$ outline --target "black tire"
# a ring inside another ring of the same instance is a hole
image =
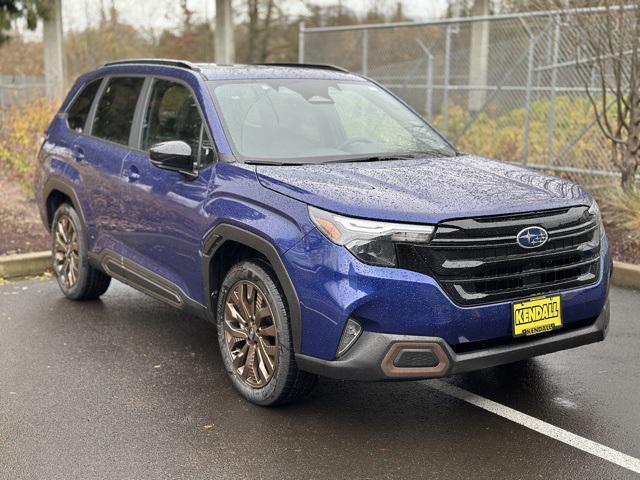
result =
[[[76,210],[70,204],[64,203],[59,206],[54,215],[51,232],[53,267],[58,284],[63,294],[68,298],[74,300],[89,300],[96,299],[106,292],[110,284],[111,278],[103,272],[92,267],[89,263],[87,234]],[[69,251],[73,252],[77,273],[73,278],[73,283],[61,272],[60,259],[61,254],[57,252],[57,248],[62,248],[58,243],[57,233],[58,229],[62,224],[68,227],[67,220],[75,232],[75,241],[69,247]]]
[[[248,260],[235,265],[227,274],[221,286],[217,307],[217,321],[218,339],[224,366],[236,390],[246,399],[255,404],[263,406],[275,406],[293,402],[309,394],[317,382],[317,376],[298,369],[295,359],[287,303],[274,273],[268,264],[260,260]],[[227,344],[225,333],[225,307],[227,300],[231,301],[230,293],[240,284],[248,282],[257,286],[259,294],[266,300],[271,310],[267,322],[277,328],[277,360],[267,384],[262,386],[250,385],[247,379],[243,379],[238,369],[233,364],[232,354]]]

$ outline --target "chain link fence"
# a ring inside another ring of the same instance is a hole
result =
[[[7,109],[16,106],[35,101],[45,97],[47,94],[47,86],[44,77],[36,76],[26,76],[22,75],[18,76],[0,74],[0,122],[4,119]]]
[[[299,62],[335,64],[370,76],[401,96],[451,139],[461,149],[560,173],[584,181],[615,179],[618,174],[613,165],[610,142],[599,131],[586,91],[588,87],[595,96],[602,96],[596,80],[589,75],[589,56],[593,54],[576,45],[575,15],[589,16],[597,23],[606,12],[595,8],[571,12],[544,12],[451,19],[426,22],[309,28],[300,30]]]
[[[43,76],[31,76],[21,75],[17,76],[0,74],[0,108],[17,104],[27,101],[32,101],[43,97],[47,95],[47,85]]]

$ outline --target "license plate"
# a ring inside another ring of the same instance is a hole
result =
[[[551,297],[540,298],[513,304],[513,336],[516,337],[533,335],[550,331],[562,327],[560,295]]]

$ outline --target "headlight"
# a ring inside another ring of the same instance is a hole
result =
[[[604,235],[604,227],[602,221],[602,217],[601,212],[597,203],[594,199],[593,202],[590,207],[588,211],[589,214],[594,217],[598,227],[600,231],[601,236]]]
[[[434,226],[383,222],[346,217],[309,206],[310,218],[322,233],[332,242],[346,247],[356,257],[366,263],[384,266],[397,266],[395,243],[421,244],[430,242],[435,230]]]
[[[590,207],[588,211],[590,215],[595,216],[597,221],[600,223],[602,219],[601,216],[601,212],[597,203],[594,199],[593,202]]]

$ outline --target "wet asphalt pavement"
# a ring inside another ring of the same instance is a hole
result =
[[[637,474],[434,389],[432,382],[358,383],[321,380],[313,394],[303,403],[276,409],[261,408],[246,403],[233,390],[222,368],[213,326],[201,320],[190,318],[115,281],[101,301],[77,304],[62,298],[54,281],[32,281],[0,286],[0,479],[240,479],[483,478],[615,479],[638,478]],[[516,364],[448,378],[450,383],[631,456],[640,457],[640,292],[613,288],[611,330],[605,342]]]

